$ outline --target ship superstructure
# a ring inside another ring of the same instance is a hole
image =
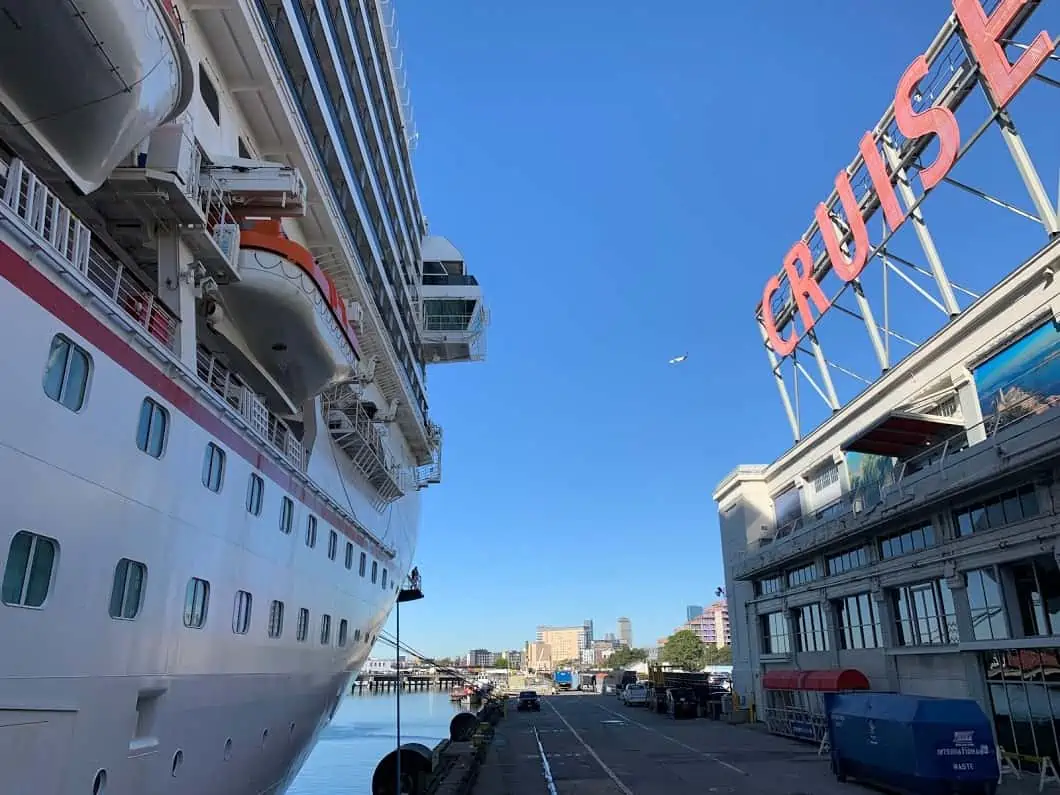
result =
[[[285,790],[369,653],[412,563],[418,533],[420,491],[441,480],[442,433],[428,411],[426,364],[482,359],[488,317],[480,287],[449,240],[428,234],[411,165],[415,129],[389,2],[246,0],[23,0],[7,4],[0,25],[0,303],[10,342],[1,395],[0,460],[5,480],[5,525],[1,529],[0,792],[41,794],[272,793]]]

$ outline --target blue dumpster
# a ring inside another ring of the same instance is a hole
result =
[[[979,705],[973,700],[935,698],[884,693],[854,692],[825,695],[825,705],[830,737],[832,770],[841,783],[848,777],[864,782],[919,795],[994,795],[998,785],[999,769],[991,725]]]

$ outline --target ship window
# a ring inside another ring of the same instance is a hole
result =
[[[91,369],[91,358],[86,351],[62,335],[56,335],[52,341],[43,381],[43,386],[46,396],[77,413],[84,406]]]
[[[366,572],[367,557],[365,552],[360,552],[359,573],[362,578],[365,576]]]
[[[314,515],[310,514],[307,518],[306,534],[305,541],[306,546],[310,548],[315,548],[317,541],[317,519]]]
[[[276,600],[271,601],[268,631],[269,638],[278,638],[282,636],[285,604],[282,601]]]
[[[378,569],[378,562],[373,560],[371,570],[371,581],[374,585],[377,581]]]
[[[360,629],[355,629],[354,632],[354,641],[359,642],[361,638],[361,633]]]
[[[335,561],[337,554],[338,537],[336,531],[332,530],[329,532],[328,553],[328,558]]]
[[[207,445],[204,457],[202,473],[202,484],[214,492],[219,492],[223,484],[223,480],[226,456],[223,450],[212,442]]]
[[[323,614],[321,618],[320,641],[321,645],[326,645],[330,643],[331,623],[331,616],[327,614]]]
[[[169,421],[169,412],[154,400],[150,398],[145,398],[142,404],[139,420],[136,442],[138,449],[155,458],[160,458],[164,451]]]
[[[216,124],[220,125],[220,118],[219,97],[215,87],[201,61],[198,67],[199,87],[199,91],[201,99],[213,118]]]
[[[348,623],[347,619],[342,619],[339,624],[338,637],[338,645],[342,647],[346,646],[348,637]]]
[[[309,620],[309,610],[306,608],[300,608],[299,611],[296,632],[296,637],[297,641],[302,642],[306,641],[308,632]]]
[[[388,571],[385,567],[382,572],[382,576],[381,585],[382,589],[386,589],[388,582]]]
[[[208,582],[202,579],[193,577],[189,580],[186,590],[184,613],[184,626],[191,628],[203,628],[207,617],[210,587]]]
[[[244,139],[240,136],[237,140],[237,147],[238,157],[244,159],[252,159],[252,155]]]
[[[146,566],[142,563],[125,558],[118,561],[115,572],[110,600],[109,614],[112,618],[130,620],[136,618],[142,605],[144,583],[146,574]]]
[[[345,550],[345,566],[347,570],[352,570],[354,547],[351,542],[347,542]]]
[[[292,530],[293,524],[294,507],[293,502],[289,497],[285,496],[282,499],[282,505],[280,519],[280,528],[283,533],[290,534]]]
[[[1,588],[3,603],[13,606],[39,608],[45,603],[52,582],[58,546],[56,541],[47,537],[20,530],[12,539]]]
[[[247,512],[255,516],[260,516],[263,503],[264,483],[263,479],[255,473],[251,473],[249,479],[246,506]]]
[[[250,628],[252,609],[252,596],[248,591],[241,590],[236,592],[233,620],[233,632],[237,634],[247,634]]]

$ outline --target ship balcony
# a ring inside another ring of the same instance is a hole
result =
[[[417,490],[441,483],[442,471],[442,428],[432,422],[428,421],[428,437],[430,441],[431,459],[429,463],[416,467],[415,472]]]
[[[429,364],[440,363],[480,361],[485,358],[485,333],[489,317],[483,301],[481,289],[473,276],[455,275],[438,276],[425,274],[420,292],[422,319],[421,337],[425,361]]]
[[[79,0],[75,3],[9,0],[4,3],[4,24],[0,26],[0,103],[82,193],[88,194],[100,187],[118,164],[154,130],[183,112],[193,96],[195,77],[172,0]]]
[[[348,456],[375,492],[374,506],[378,509],[395,501],[407,493],[406,472],[392,460],[376,421],[379,412],[373,403],[362,400],[347,387],[339,387],[324,394],[324,412],[332,438]]]

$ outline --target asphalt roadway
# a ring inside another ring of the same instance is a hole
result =
[[[827,757],[818,757],[816,747],[772,736],[759,729],[702,719],[673,719],[641,708],[624,706],[615,696],[571,693],[542,698],[541,712],[516,712],[513,705],[497,727],[497,733],[475,789],[477,795],[697,795],[723,793],[734,795],[859,795],[870,792],[854,784],[838,784],[830,771]]]

